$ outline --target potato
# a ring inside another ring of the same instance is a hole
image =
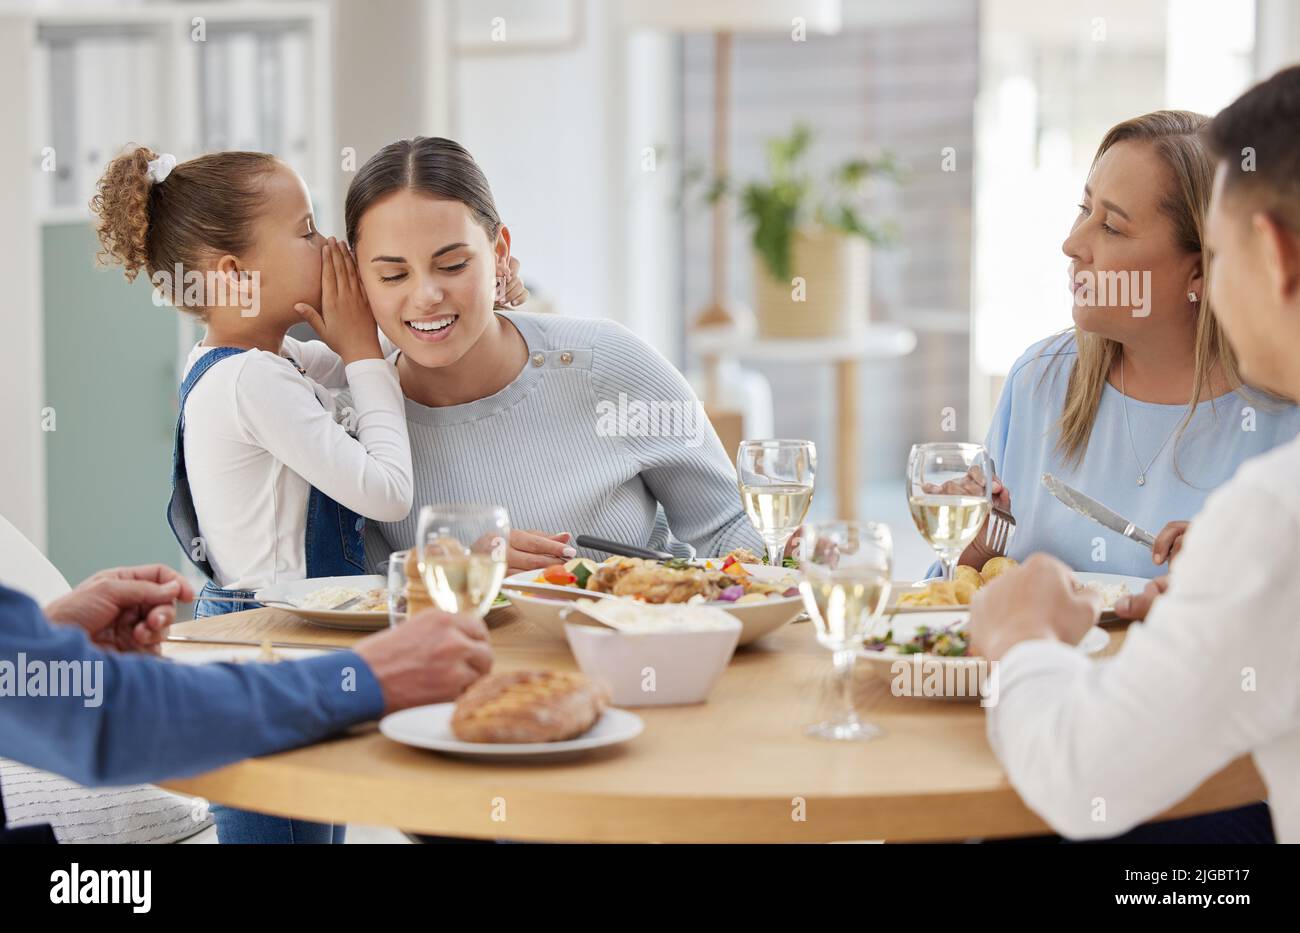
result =
[[[572,559],[564,564],[565,571],[572,573],[577,566],[585,566],[589,572],[594,573],[599,569],[600,565],[590,559],[578,557]]]
[[[979,589],[984,584],[984,580],[980,573],[973,567],[965,565],[961,565],[956,568],[954,582],[961,583],[967,583],[975,589]]]
[[[930,585],[930,596],[927,604],[933,606],[953,606],[961,604],[958,598],[955,582],[938,582]]]
[[[1011,569],[1018,566],[1018,562],[1008,557],[1000,556],[992,558],[986,562],[981,572],[981,576],[986,583],[991,581],[1002,574]]]

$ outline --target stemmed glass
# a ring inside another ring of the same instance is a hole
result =
[[[805,526],[800,545],[799,569],[802,577],[799,588],[807,611],[814,623],[818,642],[833,651],[835,677],[843,708],[837,717],[806,727],[805,734],[831,740],[868,740],[882,733],[879,728],[858,718],[853,701],[854,666],[858,653],[889,598],[893,557],[892,535],[886,525],[869,522],[835,521]]]
[[[911,515],[919,533],[937,552],[944,566],[944,580],[953,581],[959,556],[978,534],[992,508],[991,483],[993,472],[989,456],[982,444],[944,442],[913,445],[908,462],[908,498]]]
[[[390,626],[397,626],[407,619],[407,594],[408,578],[406,566],[410,550],[401,550],[391,554],[385,565],[387,584],[387,603]]]
[[[787,542],[806,517],[813,495],[816,469],[816,449],[810,440],[746,440],[740,444],[737,457],[738,484],[745,511],[764,542],[770,567],[780,567]]]
[[[438,504],[423,507],[419,515],[416,545],[418,551],[420,572],[431,600],[436,607],[450,613],[469,612],[482,618],[489,610],[498,593],[505,575],[510,527],[506,510],[500,506],[480,505]]]

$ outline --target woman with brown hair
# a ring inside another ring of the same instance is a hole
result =
[[[521,532],[511,533],[510,572],[538,569],[579,555],[569,532],[675,553],[715,556],[740,548],[761,552],[762,543],[741,506],[734,467],[688,383],[663,355],[614,321],[493,310],[493,283],[510,270],[511,238],[482,169],[464,147],[446,138],[419,137],[386,145],[361,167],[347,190],[345,225],[370,308],[392,351],[387,354],[401,381],[412,451],[416,502],[490,502],[504,505]],[[416,537],[418,510],[402,518],[367,527],[369,555],[410,546]],[[601,558],[606,554],[590,549],[579,556]]]

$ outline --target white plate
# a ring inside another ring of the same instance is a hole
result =
[[[541,762],[573,757],[592,749],[628,742],[642,732],[644,724],[640,717],[622,709],[608,708],[591,728],[577,738],[565,741],[541,743],[481,743],[465,742],[456,738],[450,725],[455,703],[441,703],[408,709],[384,717],[379,724],[380,732],[392,741],[459,757],[504,762],[518,761]]]
[[[1095,583],[1107,586],[1121,585],[1127,588],[1127,595],[1134,596],[1142,593],[1150,580],[1146,578],[1117,574],[1090,572],[1074,572],[1074,577],[1081,583]],[[1113,608],[1113,606],[1103,606],[1103,610]]]
[[[582,623],[583,619],[575,614],[567,617],[564,612],[570,605],[574,594],[585,592],[576,588],[535,582],[542,572],[533,570],[519,573],[506,578],[502,586],[503,593],[511,588],[511,584],[528,584],[534,590],[517,596],[506,593],[521,615],[545,634],[558,641],[566,640],[564,626],[566,622]],[[739,647],[746,646],[792,621],[803,612],[802,596],[796,595],[789,597],[773,597],[760,602],[739,605],[723,602],[713,602],[704,604],[722,609],[737,618],[742,624]],[[789,569],[747,564],[745,568],[759,580],[773,580],[787,577],[796,582],[798,573]],[[552,601],[541,594],[542,589],[557,591],[557,598]],[[598,598],[604,594],[590,594]]]
[[[252,663],[260,661],[261,649],[256,647],[232,647],[189,649],[168,654],[168,659],[188,664],[229,663]],[[277,660],[297,660],[314,657],[324,654],[327,650],[277,648],[273,649]]]
[[[874,674],[880,679],[892,685],[898,673],[893,666],[899,661],[921,665],[926,675],[937,665],[943,669],[943,685],[945,690],[952,688],[956,691],[951,694],[921,694],[924,698],[959,701],[979,701],[983,683],[983,670],[978,670],[973,693],[966,674],[957,675],[961,669],[984,660],[977,657],[954,657],[922,653],[905,654],[895,647],[888,647],[878,650],[860,649],[858,657],[868,662]],[[944,627],[969,618],[969,611],[959,609],[949,611],[950,615],[939,619],[896,619],[891,622],[896,640],[904,640],[913,636],[916,625],[925,625],[931,628]],[[1106,648],[1110,641],[1110,634],[1098,626],[1092,626],[1075,649],[1087,655],[1094,655]],[[899,696],[915,696],[905,690]]]
[[[259,600],[273,600],[294,604],[293,610],[283,606],[274,606],[290,611],[315,624],[328,628],[355,631],[376,631],[389,626],[388,610],[374,611],[341,611],[298,608],[299,604],[312,593],[330,587],[342,587],[361,590],[386,589],[388,581],[381,575],[359,575],[313,578],[277,583],[256,591],[253,597]]]
[[[962,611],[962,606],[897,606],[898,597],[905,593],[923,591],[927,585],[935,580],[913,582],[895,581],[891,584],[890,603],[884,611],[884,615],[904,615],[943,612]],[[1095,583],[1108,586],[1121,585],[1126,587],[1129,595],[1136,595],[1141,593],[1150,581],[1144,578],[1126,575],[1091,572],[1074,572],[1074,577],[1081,583]],[[1105,605],[1103,609],[1114,608]]]

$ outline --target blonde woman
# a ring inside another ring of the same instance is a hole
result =
[[[1007,555],[1019,560],[1036,551],[1051,553],[1074,569],[1153,577],[1161,574],[1185,520],[1200,511],[1208,494],[1231,478],[1241,463],[1300,434],[1300,409],[1242,385],[1234,355],[1208,306],[1207,271],[1201,245],[1214,168],[1200,135],[1209,118],[1183,111],[1157,111],[1115,125],[1101,142],[1083,191],[1078,215],[1061,249],[1068,256],[1075,328],[1032,345],[1010,370],[986,442],[999,472],[994,497],[1014,513],[1018,526]],[[1065,508],[1041,485],[1041,475],[1049,472],[1152,532],[1162,531],[1155,554]],[[991,555],[982,534],[963,556],[962,562],[980,567]]]
[[[1013,559],[1047,551],[1075,570],[1110,572],[1150,578],[1162,574],[1188,518],[1200,512],[1208,494],[1229,480],[1244,461],[1293,440],[1300,432],[1300,409],[1242,384],[1234,354],[1208,305],[1208,265],[1201,245],[1215,168],[1202,137],[1209,118],[1183,111],[1158,111],[1117,124],[1102,139],[1084,188],[1078,215],[1061,249],[1068,256],[1075,328],[1031,346],[1009,373],[986,443],[1001,473],[993,491],[1000,504],[1013,507],[1018,529],[1007,550]],[[1139,827],[1114,842],[1270,842],[1273,837],[1266,803]],[[1042,487],[1041,476],[1047,471],[1160,536],[1154,553],[1069,510]],[[980,566],[989,555],[982,535],[963,555],[963,562]]]

